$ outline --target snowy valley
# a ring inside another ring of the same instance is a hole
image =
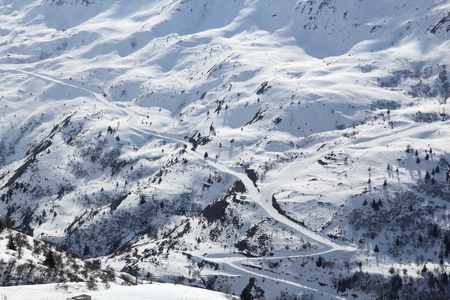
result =
[[[128,284],[156,282],[204,288],[243,298],[246,290],[256,299],[449,299],[448,256],[450,249],[449,209],[450,130],[448,99],[450,95],[449,60],[450,5],[449,1],[289,0],[151,0],[0,0],[0,215],[4,229],[0,235],[0,285],[26,285],[44,283],[84,286],[87,292]],[[193,292],[189,299],[221,297]],[[49,267],[48,251],[61,258]],[[136,289],[136,300],[144,293],[140,284]],[[51,268],[48,278],[39,275]],[[0,295],[12,289],[0,288]]]

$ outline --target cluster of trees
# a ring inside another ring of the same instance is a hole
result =
[[[0,285],[4,286],[53,283],[74,282],[86,282],[88,288],[95,290],[99,281],[107,284],[112,281],[116,281],[115,271],[111,268],[102,269],[100,260],[88,260],[84,261],[74,255],[68,253],[56,248],[50,244],[30,237],[5,226],[6,222],[0,219],[0,235],[7,240],[6,247],[9,251],[10,258],[7,262],[3,259],[0,260]]]

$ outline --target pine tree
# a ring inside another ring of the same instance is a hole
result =
[[[316,265],[318,268],[322,266],[323,264],[323,258],[320,256],[319,256],[317,261],[316,264]]]
[[[8,249],[16,251],[17,249],[17,247],[15,243],[14,239],[12,235],[11,236],[10,234],[9,239],[7,246]]]
[[[375,202],[375,199],[373,199],[372,205],[371,205],[373,209],[377,211],[379,208],[378,204]]]
[[[85,257],[89,256],[91,252],[90,253],[90,249],[88,245],[86,243],[83,251],[83,256]]]
[[[374,252],[378,253],[379,251],[378,245],[376,244],[374,248]]]
[[[420,161],[419,157],[417,157],[416,162],[418,165],[420,162]]]
[[[55,258],[54,257],[52,251],[49,251],[47,254],[43,263],[46,266],[50,268],[55,268],[56,264]]]
[[[444,272],[441,277],[441,280],[444,285],[448,285],[449,281],[448,276],[446,272]]]
[[[436,223],[433,227],[433,230],[432,228],[431,233],[432,237],[433,237],[437,238],[439,234],[439,231],[438,226]]]
[[[429,180],[430,179],[430,175],[428,171],[427,171],[425,176],[425,180]]]
[[[253,300],[253,297],[247,285],[242,291],[240,297],[241,300]]]
[[[426,266],[426,264],[425,264],[421,272],[424,273],[426,273],[428,270]]]

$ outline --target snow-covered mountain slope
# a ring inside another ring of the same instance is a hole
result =
[[[271,298],[307,293],[316,297],[391,296],[407,297],[412,290],[430,297],[446,297],[449,293],[446,277],[449,225],[447,220],[449,143],[448,99],[450,92],[448,75],[450,12],[449,1],[408,1],[330,0],[284,1],[252,0],[195,1],[31,0],[0,0],[0,214],[12,218],[15,228],[85,257],[101,257],[105,263],[144,278],[149,272],[160,279],[211,288],[239,294],[247,285],[254,295]]]

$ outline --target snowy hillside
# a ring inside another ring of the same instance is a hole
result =
[[[195,299],[199,300],[220,299],[227,299],[225,296],[217,292],[201,289],[178,285],[168,284],[156,284],[135,286],[131,287],[127,286],[118,286],[114,285],[108,289],[97,291],[86,291],[82,284],[69,284],[62,289],[60,285],[52,284],[46,285],[8,287],[0,288],[0,293],[9,299],[14,300],[32,299],[38,297],[38,299],[52,299],[61,300],[80,295],[88,295],[95,299],[109,300],[122,299],[138,300],[147,299],[158,299],[162,300],[181,299]]]
[[[280,1],[258,0],[156,0],[152,1],[90,0],[0,0],[0,216],[11,221],[14,228],[85,258],[99,258],[102,264],[144,279],[202,287],[238,295],[247,287],[255,297],[282,298],[300,296],[318,299],[361,297],[440,298],[450,297],[448,278],[449,227],[447,203],[450,199],[448,179],[450,136],[448,99],[450,95],[450,82],[448,77],[450,16],[450,2],[442,0],[423,1],[315,0]]]

